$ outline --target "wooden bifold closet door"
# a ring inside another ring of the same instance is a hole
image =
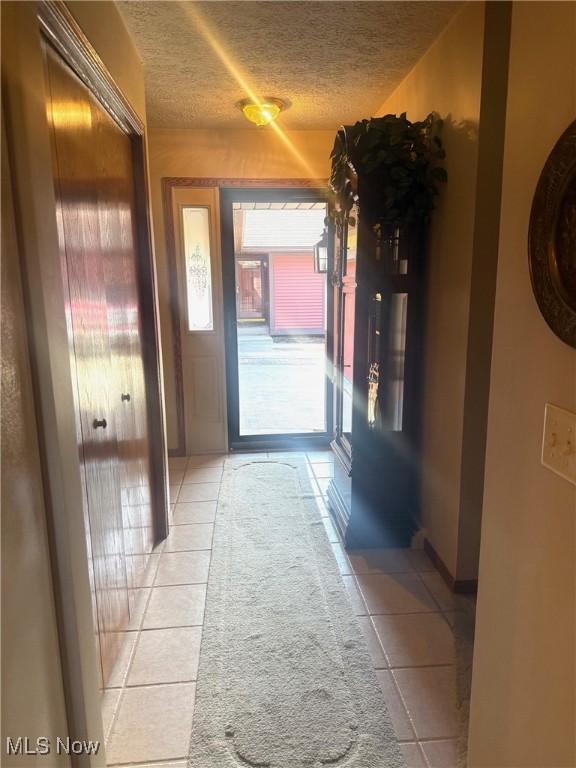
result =
[[[55,186],[62,272],[65,286],[67,326],[75,392],[77,435],[84,491],[84,515],[92,592],[95,632],[101,663],[102,683],[108,678],[133,606],[154,541],[150,478],[147,406],[141,343],[141,312],[134,201],[135,190],[131,140],[56,52],[47,44],[45,50],[48,97],[47,111],[52,130]]]

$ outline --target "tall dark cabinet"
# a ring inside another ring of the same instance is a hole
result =
[[[345,191],[337,196],[333,229],[334,251],[332,283],[334,294],[334,332],[335,436],[332,445],[335,456],[334,477],[328,489],[329,504],[332,516],[348,548],[408,546],[415,529],[418,515],[420,463],[419,456],[419,387],[422,351],[423,271],[424,232],[420,224],[401,230],[394,227],[377,232],[379,196],[357,169],[351,152],[347,162]],[[346,150],[347,128],[341,128],[336,139]]]

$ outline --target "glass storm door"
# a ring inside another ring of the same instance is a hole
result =
[[[231,447],[283,447],[315,441],[325,445],[329,440],[331,408],[331,334],[326,331],[331,302],[325,272],[315,271],[314,246],[322,237],[327,206],[325,191],[302,189],[236,189],[221,189],[222,242],[225,302],[229,441]]]

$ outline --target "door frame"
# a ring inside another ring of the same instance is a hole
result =
[[[284,190],[314,190],[328,196],[327,179],[294,178],[261,179],[225,177],[162,177],[162,206],[164,222],[166,258],[172,339],[174,386],[174,402],[176,414],[176,446],[167,450],[170,457],[186,456],[185,394],[184,385],[179,299],[177,240],[172,206],[173,190],[179,188],[214,188],[221,192],[226,189],[256,189],[267,190],[280,188]]]
[[[329,189],[309,182],[304,186],[293,184],[286,186],[279,180],[268,185],[260,184],[239,184],[233,187],[223,186],[220,190],[220,211],[226,358],[227,407],[229,450],[300,449],[304,447],[322,447],[330,444],[333,430],[333,390],[331,368],[333,357],[332,306],[332,294],[328,280],[331,270],[333,255],[329,250],[329,262],[326,277],[326,345],[327,367],[325,379],[325,407],[326,429],[323,433],[268,434],[262,435],[240,435],[239,422],[238,348],[236,318],[236,274],[233,211],[233,202],[324,202],[329,205]]]
[[[84,521],[81,514],[83,494],[76,434],[75,414],[57,226],[51,138],[46,112],[47,96],[43,44],[51,45],[102,104],[132,141],[135,186],[141,190],[136,197],[135,222],[142,308],[142,329],[147,341],[144,364],[147,381],[147,406],[151,444],[151,479],[156,540],[167,536],[168,489],[156,274],[150,234],[144,127],[64,2],[60,0],[40,0],[34,3],[10,4],[3,12],[7,44],[3,53],[3,117],[10,160],[28,338],[42,474],[68,730],[71,739],[96,739],[102,743],[97,755],[71,755],[71,766],[105,767],[106,759],[103,736]]]

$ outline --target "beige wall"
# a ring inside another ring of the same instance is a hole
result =
[[[2,646],[2,765],[61,765],[69,763],[63,756],[6,758],[4,736],[66,736],[70,731],[65,709],[61,650],[65,647],[58,635],[52,579],[62,578],[61,610],[65,617],[66,649],[78,735],[102,740],[102,727],[81,496],[81,490],[56,224],[49,129],[46,117],[43,63],[34,3],[2,3],[2,98],[8,145],[2,144]],[[116,8],[110,2],[70,4],[80,24],[138,113],[145,118],[142,68]],[[50,484],[50,503],[55,516],[50,548],[46,507],[47,493],[40,472],[38,424],[42,424],[46,452],[43,467]],[[101,767],[106,760],[103,749],[86,763]],[[32,392],[32,363],[42,386]],[[16,215],[12,216],[6,185],[13,192]],[[18,222],[18,241],[12,226]],[[10,159],[12,178],[6,170]]]
[[[544,406],[547,401],[576,412],[576,352],[554,336],[540,314],[531,290],[527,260],[527,237],[530,209],[535,186],[550,150],[569,123],[576,118],[576,3],[530,3],[516,2],[513,7],[502,204],[493,347],[474,673],[472,696],[469,764],[471,768],[566,768],[576,765],[575,655],[576,595],[576,487],[542,467],[540,459]]]
[[[378,111],[378,114],[407,112],[408,119],[418,120],[435,111],[443,120],[443,139],[447,156],[448,183],[442,189],[438,206],[433,215],[429,244],[429,281],[426,326],[426,351],[424,389],[422,524],[428,538],[453,576],[460,579],[475,578],[474,555],[470,564],[459,550],[460,495],[469,318],[476,206],[476,188],[482,77],[484,20],[484,3],[468,3]]]
[[[249,128],[242,130],[151,130],[149,136],[149,153],[152,205],[155,235],[155,249],[157,261],[166,399],[166,411],[169,448],[177,443],[176,428],[174,361],[165,243],[165,226],[163,210],[161,181],[163,177],[204,177],[266,179],[301,178],[319,178],[324,185],[329,173],[329,158],[335,135],[334,131],[293,131],[281,137],[271,129]]]

